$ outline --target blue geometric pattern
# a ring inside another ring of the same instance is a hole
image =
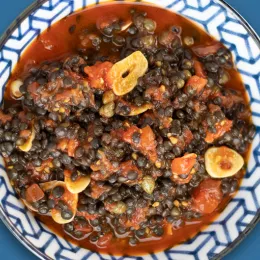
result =
[[[250,230],[259,217],[260,211],[260,112],[260,44],[259,40],[241,18],[239,17],[221,1],[213,0],[146,0],[145,2],[153,3],[173,10],[191,19],[210,33],[232,50],[237,67],[243,78],[251,105],[254,123],[257,127],[257,133],[253,143],[252,153],[248,164],[247,173],[238,192],[220,216],[208,227],[191,240],[164,252],[140,257],[117,257],[101,255],[78,247],[53,234],[48,228],[35,219],[19,200],[10,184],[3,166],[3,160],[0,158],[0,215],[4,222],[18,239],[38,256],[43,259],[136,259],[181,259],[190,260],[220,258],[229,248],[233,247],[244,234]],[[83,7],[106,1],[90,0],[48,0],[34,5],[29,14],[22,19],[17,19],[17,25],[15,30],[8,33],[5,40],[1,43],[0,56],[0,101],[2,100],[4,89],[12,70],[29,43],[52,24],[67,15]]]

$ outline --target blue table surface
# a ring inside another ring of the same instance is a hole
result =
[[[10,260],[26,260],[38,259],[35,256],[22,245],[9,231],[0,220],[0,253],[1,259]],[[260,224],[258,224],[253,231],[249,234],[247,238],[241,242],[239,246],[234,249],[231,253],[224,257],[225,260],[242,260],[246,259],[253,260],[260,260],[260,252],[259,248],[260,242]],[[0,11],[1,20],[0,25],[0,36],[16,17],[29,5],[35,1],[33,0],[1,0]],[[260,27],[259,16],[260,0],[227,0],[225,1],[235,8],[251,25],[256,31],[260,36]]]

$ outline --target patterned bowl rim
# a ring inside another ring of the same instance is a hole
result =
[[[37,10],[40,6],[50,0],[37,0],[27,7],[11,24],[5,31],[0,38],[0,48],[1,50],[8,39],[11,35],[16,29],[18,25],[32,13]],[[260,220],[260,208],[252,220],[243,231],[239,235],[235,240],[219,253],[212,258],[212,260],[221,259],[230,252],[242,242],[255,227]],[[25,240],[9,222],[0,206],[0,217],[5,225],[18,240],[22,244],[34,254],[42,259],[53,259],[36,249],[29,241]],[[256,32],[252,27],[239,12],[225,1],[223,0],[212,0],[217,2],[225,8],[229,10],[241,23],[254,40],[260,50],[260,38]]]

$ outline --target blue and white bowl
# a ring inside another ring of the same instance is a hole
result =
[[[243,18],[222,1],[218,0],[146,0],[146,1],[175,11],[192,20],[222,42],[232,51],[237,67],[243,78],[250,100],[254,123],[257,127],[257,133],[254,140],[247,171],[239,191],[218,218],[213,223],[191,240],[160,253],[140,257],[137,259],[158,259],[162,260],[173,259],[213,259],[220,258],[240,242],[255,225],[260,217],[260,128],[260,40],[256,34]],[[138,257],[115,257],[91,252],[87,249],[79,248],[53,233],[44,225],[34,218],[17,197],[10,184],[4,168],[4,162],[0,158],[0,215],[3,221],[10,230],[23,244],[40,258],[45,259],[127,259],[134,259]],[[90,5],[103,3],[107,0],[41,0],[36,2],[23,13],[12,25],[2,37],[0,43],[0,101],[2,100],[6,83],[19,58],[32,41],[42,32],[58,20],[79,9]]]

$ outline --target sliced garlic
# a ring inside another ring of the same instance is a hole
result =
[[[244,160],[242,156],[235,151],[227,147],[223,146],[221,147],[215,147],[209,148],[205,154],[205,162],[206,170],[211,177],[216,178],[224,178],[229,177],[234,175],[242,168],[244,164]]]
[[[133,90],[137,84],[139,78],[143,76],[146,72],[148,68],[148,62],[146,58],[140,51],[136,51],[124,59],[114,64],[113,66],[108,73],[107,77],[108,81],[116,95],[121,96],[126,94]]]
[[[88,175],[84,176],[80,175],[80,171],[79,174],[79,176],[77,180],[76,181],[72,181],[70,175],[72,175],[68,173],[69,171],[65,170],[67,171],[67,175],[66,173],[64,174],[65,178],[64,179],[67,189],[73,194],[77,194],[83,191],[87,188],[90,183],[90,175]]]
[[[51,182],[40,183],[39,185],[42,189],[43,190],[45,191],[52,190],[52,189],[60,184],[62,186],[63,186],[63,182],[61,181],[49,181]]]
[[[31,211],[34,212],[38,212],[36,208],[35,208],[29,203],[24,199],[22,199],[22,201],[27,208]]]
[[[49,182],[40,184],[40,186],[44,191],[51,190],[58,186],[60,186],[64,187],[65,191],[65,192],[62,197],[62,201],[63,199],[68,205],[73,214],[72,218],[67,220],[62,218],[61,213],[59,210],[55,209],[55,208],[51,210],[51,215],[54,221],[59,224],[65,224],[70,222],[73,221],[74,218],[76,214],[77,208],[78,198],[78,194],[74,194],[69,191],[66,186],[65,182],[59,181],[53,181]]]
[[[151,104],[145,104],[139,107],[136,106],[132,107],[131,106],[131,111],[129,115],[130,116],[135,116],[143,113],[147,111],[148,110],[153,108],[153,105]]]
[[[21,94],[20,88],[23,84],[23,82],[19,79],[14,81],[13,81],[10,86],[11,94],[13,98],[18,99],[22,97],[22,92]]]
[[[152,176],[147,176],[149,175],[145,176],[144,175],[141,185],[144,191],[149,194],[152,194],[155,188],[155,181]]]
[[[30,151],[31,147],[32,149],[32,144],[35,138],[35,133],[34,124],[32,124],[31,134],[30,135],[27,141],[22,145],[18,146],[18,148],[24,152],[26,152]]]

